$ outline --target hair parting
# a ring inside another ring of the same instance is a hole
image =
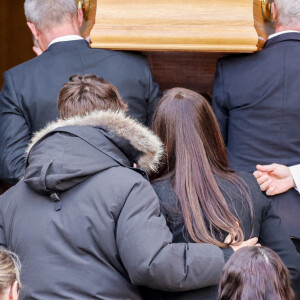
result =
[[[232,255],[226,264],[223,270],[219,286],[219,293],[218,300],[259,300],[263,299],[268,300],[296,300],[295,295],[292,289],[289,272],[277,254],[269,248],[251,246],[253,247],[245,247],[240,249]]]

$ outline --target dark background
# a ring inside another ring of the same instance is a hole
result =
[[[3,74],[5,70],[9,69],[14,66],[21,63],[34,57],[35,55],[32,50],[32,46],[33,42],[29,28],[27,28],[23,5],[24,2],[21,0],[11,0],[9,1],[1,1],[0,12],[0,87],[2,87],[3,81]]]

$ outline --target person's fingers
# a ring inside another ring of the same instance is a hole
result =
[[[258,243],[253,246],[261,247],[261,244]]]
[[[256,237],[249,239],[243,242],[243,246],[252,246],[256,245],[257,241],[258,243],[258,238]]]
[[[268,181],[269,179],[270,181],[270,176],[266,175],[268,174],[263,174],[261,177],[257,178],[257,181],[259,185],[260,185]]]
[[[228,235],[227,236],[224,241],[224,243],[229,244],[231,241],[231,235],[230,234]]]
[[[260,187],[261,191],[265,191],[268,190],[272,182],[272,179],[268,179],[268,180],[261,184],[260,183]]]
[[[268,189],[267,188],[266,193],[268,196],[272,196],[276,194],[276,187],[274,185],[270,185]]]
[[[234,238],[231,238],[233,237],[229,234],[228,234],[224,241],[224,243],[229,244],[232,242],[232,244],[236,243],[234,242]]]
[[[254,171],[253,174],[256,179],[260,178],[263,174],[262,172],[258,171]]]
[[[272,163],[274,164],[266,165],[256,165],[257,170],[263,172],[270,172],[274,171],[277,165],[278,164]]]

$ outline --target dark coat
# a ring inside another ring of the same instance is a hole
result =
[[[19,255],[23,267],[21,281],[24,287],[21,294],[21,299],[106,299],[141,299],[140,293],[136,285],[147,285],[151,287],[169,290],[182,290],[193,289],[218,283],[224,263],[224,252],[214,245],[172,244],[172,236],[160,211],[159,201],[149,182],[144,177],[146,172],[131,167],[134,161],[147,170],[154,169],[160,158],[163,148],[161,142],[148,130],[122,114],[99,111],[82,118],[77,117],[58,123],[51,124],[44,130],[36,134],[29,149],[28,164],[24,179],[0,197],[0,242]]]
[[[219,123],[228,151],[229,164],[232,169],[253,172],[256,168],[256,164],[262,164],[279,163],[289,166],[300,163],[300,137],[299,133],[300,123],[300,67],[300,33],[286,33],[268,40],[263,50],[254,54],[231,56],[222,59],[218,62],[213,94],[213,108]],[[272,198],[274,210],[282,219],[284,227],[291,236],[300,237],[300,196],[296,191],[292,190],[287,193]]]
[[[254,229],[252,237],[258,237],[261,244],[270,248],[278,254],[288,268],[292,277],[294,286],[297,290],[298,295],[300,296],[300,257],[291,241],[282,228],[280,218],[274,214],[270,200],[263,196],[253,175],[243,172],[239,172],[240,177],[247,183],[253,203],[254,213]],[[174,243],[190,242],[192,241],[185,228],[181,211],[177,202],[176,197],[171,184],[169,180],[158,180],[153,182],[153,186],[161,202],[161,209],[167,220],[167,224],[172,232]],[[245,239],[249,239],[252,231],[252,224],[248,205],[242,201],[237,187],[223,179],[218,179],[219,186],[231,211],[240,219],[245,236]],[[202,300],[217,300],[217,285],[213,286],[190,292],[180,293],[169,293],[157,294],[150,299],[182,299],[189,300],[193,299]]]
[[[55,120],[59,117],[57,106],[58,94],[64,83],[68,81],[70,76],[74,74],[94,74],[103,78],[116,86],[121,96],[129,106],[129,114],[144,124],[149,124],[159,96],[159,87],[153,78],[148,63],[144,57],[135,53],[97,49],[91,49],[85,40],[59,42],[51,45],[43,54],[4,73],[5,82],[0,95],[0,178],[12,184],[16,183],[20,177],[24,175],[25,168],[24,157],[25,150],[33,133],[41,129],[49,122]]]

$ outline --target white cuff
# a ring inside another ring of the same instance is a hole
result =
[[[295,188],[300,194],[300,164],[299,164],[297,165],[296,165],[289,167],[290,170],[294,181],[296,186]]]

